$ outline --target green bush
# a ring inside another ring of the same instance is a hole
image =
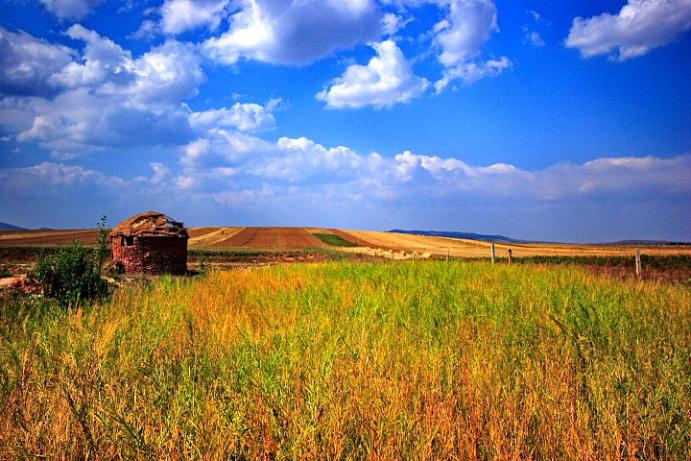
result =
[[[35,271],[35,275],[42,287],[46,297],[54,298],[58,300],[62,306],[66,307],[77,304],[82,301],[95,299],[106,294],[107,290],[107,282],[100,277],[100,269],[92,258],[89,258],[88,250],[82,247],[75,241],[72,245],[61,247],[57,253],[45,255],[39,258]]]
[[[74,306],[84,301],[97,299],[107,294],[108,285],[106,281],[101,278],[101,268],[106,251],[105,215],[99,225],[99,233],[97,241],[90,255],[88,250],[75,241],[70,245],[63,246],[55,254],[43,254],[39,259],[35,268],[34,275],[40,283],[44,292],[44,296],[57,299],[63,307]]]

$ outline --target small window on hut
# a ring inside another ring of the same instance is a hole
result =
[[[124,246],[133,246],[134,242],[134,237],[130,236],[123,238],[124,242],[123,241]]]

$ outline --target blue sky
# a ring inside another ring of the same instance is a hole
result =
[[[499,233],[520,238],[584,242],[636,238],[691,240],[691,0],[574,1],[570,2],[485,0],[128,0],[8,0],[0,13],[0,221],[31,227],[92,227],[102,213],[113,223],[148,208],[164,212],[191,225],[290,225],[374,229],[411,228]]]

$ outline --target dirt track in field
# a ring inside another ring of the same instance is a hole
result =
[[[256,227],[246,227],[225,241],[218,244],[215,246],[244,247],[260,249],[282,249],[316,247],[326,247],[327,245],[317,238],[308,232],[303,228],[279,227],[262,228]]]

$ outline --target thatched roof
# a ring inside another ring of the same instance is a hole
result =
[[[182,222],[178,222],[163,214],[157,212],[149,211],[134,216],[122,222],[112,229],[110,234],[110,238],[121,236],[127,237],[132,236],[162,236],[169,237],[188,238],[188,234]]]

